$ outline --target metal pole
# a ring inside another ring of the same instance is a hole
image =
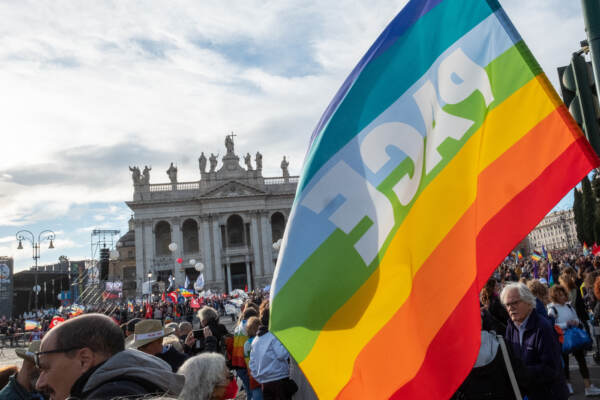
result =
[[[591,59],[597,91],[600,89],[600,1],[596,0],[581,0],[585,27],[587,33],[589,48],[590,46]]]

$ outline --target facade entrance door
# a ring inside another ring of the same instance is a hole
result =
[[[237,289],[244,290],[248,282],[247,283],[246,267],[245,263],[233,263],[230,265],[231,271],[231,286],[232,290]]]

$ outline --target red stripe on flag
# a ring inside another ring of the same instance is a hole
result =
[[[424,362],[415,378],[395,392],[392,398],[449,398],[458,387],[464,378],[464,357],[466,353],[472,364],[475,359],[471,354],[477,354],[479,342],[480,316],[473,312],[473,306],[478,305],[478,292],[485,284],[490,275],[504,257],[505,249],[516,245],[545,214],[542,210],[550,209],[554,205],[581,179],[581,175],[598,165],[598,160],[584,137],[575,142],[559,157],[534,181],[514,198],[482,228],[477,238],[478,258],[478,271],[475,283],[437,334],[428,349]],[[440,393],[434,383],[443,375],[446,382],[454,381],[457,370],[463,373],[462,378],[450,387],[451,391]],[[473,348],[454,346],[457,340],[477,346]],[[565,180],[566,168],[574,172]],[[533,211],[528,205],[535,204],[538,211]],[[553,191],[544,190],[548,185],[553,185]],[[473,327],[476,322],[478,327]]]

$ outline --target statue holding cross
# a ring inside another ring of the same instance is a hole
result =
[[[229,135],[226,135],[225,142],[225,146],[227,150],[227,155],[233,155],[234,153],[234,146],[233,137],[238,135],[234,135],[233,132]]]

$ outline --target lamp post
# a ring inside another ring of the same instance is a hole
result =
[[[37,242],[35,235],[31,232],[27,230],[21,230],[16,233],[16,238],[18,241],[18,250],[23,250],[22,241],[27,240],[32,244],[33,258],[35,262],[34,281],[35,305],[35,309],[38,310],[38,296],[40,289],[38,285],[38,261],[40,257],[40,243],[45,240],[49,240],[49,250],[54,248],[53,240],[55,239],[55,233],[50,230],[45,230],[39,233],[37,237]]]

